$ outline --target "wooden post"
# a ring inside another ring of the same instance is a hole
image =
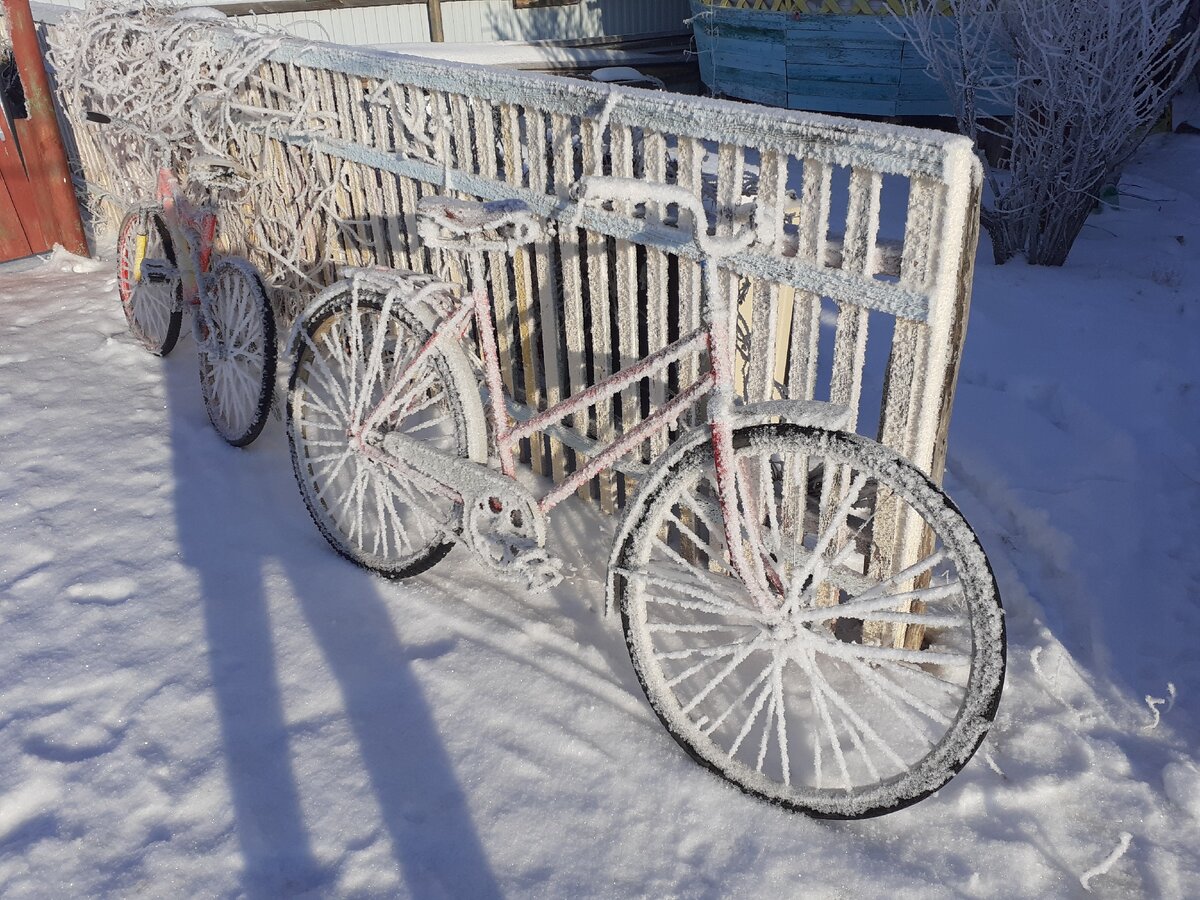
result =
[[[56,238],[67,250],[85,256],[89,253],[64,147],[55,112],[53,98],[28,0],[3,0],[15,61],[24,89],[30,127],[31,144],[22,148],[25,165],[34,186],[44,190]]]
[[[430,40],[433,42],[444,42],[444,36],[441,6],[442,0],[426,0],[430,32]]]

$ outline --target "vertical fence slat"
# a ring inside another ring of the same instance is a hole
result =
[[[523,402],[532,409],[544,409],[540,374],[537,366],[535,346],[536,321],[533,314],[533,291],[529,249],[522,247],[512,252],[513,291],[516,308],[523,390]],[[511,185],[523,186],[525,181],[521,127],[523,110],[514,104],[504,104],[501,108],[506,181]],[[544,438],[539,434],[530,439],[530,461],[535,474],[546,474]]]
[[[598,382],[613,372],[613,365],[609,319],[610,302],[607,239],[589,232],[587,236],[587,277],[591,331],[589,335],[593,362],[593,383]],[[603,132],[594,120],[584,119],[581,128],[584,175],[600,174],[603,163]],[[603,443],[612,441],[616,435],[612,418],[612,405],[606,397],[595,405],[596,438]],[[616,510],[616,486],[612,472],[603,472],[598,477],[601,509],[610,513]]]
[[[617,300],[617,347],[619,358],[615,368],[619,371],[633,365],[639,357],[639,332],[642,309],[638,272],[638,246],[630,241],[617,239],[615,246]],[[634,178],[634,135],[630,126],[613,124],[610,128],[611,139],[610,152],[613,177]],[[636,383],[620,393],[618,400],[622,434],[633,430],[641,419],[640,396],[640,383]],[[632,214],[632,204],[618,203],[617,207],[627,215]],[[631,493],[631,485],[625,484],[627,496]]]
[[[552,406],[563,398],[560,358],[562,341],[559,311],[562,306],[561,288],[556,273],[562,265],[554,266],[553,243],[544,237],[530,247],[535,265],[541,344],[541,368],[543,373],[545,406]],[[547,133],[547,116],[540,111],[526,108],[526,141],[530,189],[540,195],[550,192],[549,161],[553,153],[553,137]],[[561,443],[552,438],[547,438],[552,476],[556,482],[561,482],[566,474],[566,455]]]
[[[723,143],[718,148],[716,196],[717,205],[715,231],[718,236],[730,236],[736,228],[735,214],[743,196],[744,160],[742,147]],[[744,361],[736,345],[736,334],[742,314],[741,294],[744,280],[735,276],[725,267],[715,267],[715,272],[712,276],[716,296],[719,300],[716,309],[723,309],[726,303],[734,312],[734,319],[730,324],[732,346],[726,348],[734,367],[735,390],[739,393],[744,393]]]
[[[681,334],[688,333],[700,326],[703,288],[699,264],[687,257],[678,257],[679,330]],[[698,197],[703,195],[703,164],[705,149],[702,142],[693,138],[680,136],[676,143],[677,165],[677,185]],[[700,360],[697,356],[689,356],[679,362],[679,381],[681,389],[691,384],[699,377]],[[678,211],[678,225],[681,229],[706,228],[707,222],[694,222],[691,212]],[[689,421],[695,424],[693,415],[689,412]]]
[[[668,343],[669,300],[668,295],[668,259],[665,253],[655,248],[647,248],[646,301],[647,351],[651,354]],[[646,180],[652,184],[665,184],[667,176],[667,143],[664,135],[657,132],[647,132],[643,142],[643,154]],[[649,381],[649,404],[651,412],[665,404],[667,397],[667,372],[656,373]],[[653,460],[666,450],[669,436],[668,430],[664,428],[655,432],[650,438],[649,459]],[[666,210],[656,203],[647,203],[646,216],[658,223],[665,218]]]
[[[515,395],[515,380],[513,368],[512,338],[514,325],[509,284],[507,255],[501,252],[490,252],[488,256],[488,268],[489,284],[497,333],[497,347],[502,379],[506,393],[511,397]],[[498,163],[499,146],[495,127],[497,110],[490,102],[478,98],[475,102],[475,133],[477,154],[482,175],[492,179],[501,178]]]
[[[580,230],[568,222],[559,224],[557,236],[559,268],[562,280],[562,297],[564,372],[567,396],[580,392],[588,386],[586,358],[582,259],[579,252]],[[574,140],[577,133],[577,119],[557,114],[550,117],[553,137],[554,193],[562,203],[568,200],[571,187],[577,178]],[[566,423],[581,432],[587,431],[587,412],[580,416],[571,416]],[[579,492],[582,497],[590,498],[591,484],[583,484]],[[587,461],[575,451],[575,467],[582,467]]]
[[[780,288],[777,282],[756,278],[751,291],[753,297],[750,326],[749,357],[749,375],[747,387],[747,399],[753,403],[771,399],[775,392],[774,387],[778,345],[786,349],[787,338],[778,327],[780,308]],[[758,215],[769,217],[769,221],[759,224],[759,233],[766,238],[769,246],[778,246],[782,238],[782,204],[787,185],[787,156],[774,151],[762,153],[757,189]]]
[[[881,173],[856,167],[851,172],[849,205],[843,253],[842,269],[849,274],[870,277],[875,265],[882,178]],[[861,393],[868,320],[868,308],[839,300],[831,389],[831,402],[848,406],[851,412],[849,427],[852,431],[856,424]]]
[[[409,257],[407,234],[403,231],[402,206],[397,176],[390,172],[380,171],[380,188],[384,207],[383,221],[389,252],[388,264],[395,268],[412,269]],[[390,100],[396,96],[394,88],[386,92],[378,92],[378,88],[371,109],[371,115],[376,147],[381,150],[392,150],[397,140],[396,125],[392,122],[389,112]]]

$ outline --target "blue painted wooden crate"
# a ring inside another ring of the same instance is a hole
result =
[[[713,93],[782,107],[822,112],[883,116],[953,115],[953,109],[940,84],[927,73],[925,61],[910,43],[898,36],[896,23],[887,16],[798,14],[714,7],[700,0],[692,0],[693,20],[702,78]]]

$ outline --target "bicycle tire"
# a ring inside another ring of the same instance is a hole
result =
[[[158,356],[167,356],[176,345],[180,331],[182,316],[179,278],[166,281],[152,281],[141,276],[146,261],[164,261],[173,269],[176,263],[176,255],[166,223],[159,208],[136,209],[125,216],[118,231],[118,293],[131,334],[146,349]],[[147,243],[140,265],[136,258],[138,237],[144,237]]]
[[[734,461],[744,525],[739,537],[770,585],[773,605],[763,612],[731,569],[717,494],[711,441],[699,442],[651,477],[630,510],[610,576],[633,666],[652,708],[671,735],[694,759],[749,794],[816,817],[848,819],[876,816],[910,805],[938,790],[966,764],[982,741],[999,703],[1005,668],[1004,618],[996,582],[977,538],[950,499],[919,470],[883,446],[854,435],[792,425],[759,425],[734,432]],[[899,581],[878,543],[907,527],[910,542]],[[807,486],[814,471],[828,496],[812,496]]]
[[[452,535],[461,519],[461,503],[434,496],[390,465],[372,461],[355,449],[348,435],[360,424],[354,420],[382,400],[406,360],[430,338],[430,330],[415,312],[387,299],[387,293],[352,281],[339,285],[328,299],[302,320],[288,387],[287,426],[293,466],[302,497],[318,530],[340,555],[389,579],[416,576],[441,561],[454,545]],[[419,372],[410,373],[420,392],[405,398],[407,410],[390,414],[383,429],[415,433],[463,459],[486,460],[486,434],[466,406],[469,391],[479,392],[462,354],[435,352]],[[374,347],[378,336],[380,353],[374,372],[366,350]]]
[[[200,341],[199,370],[203,398],[211,423],[226,442],[235,447],[245,447],[259,436],[269,415],[275,378],[277,349],[274,315],[262,281],[248,261],[224,257],[216,263],[208,277],[204,321],[217,332]],[[215,346],[220,349],[215,353],[208,352]]]

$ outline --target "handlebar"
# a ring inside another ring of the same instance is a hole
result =
[[[700,197],[680,186],[668,184],[651,184],[638,179],[609,176],[586,176],[571,186],[570,197],[582,205],[588,202],[620,202],[634,204],[658,203],[662,207],[673,204],[682,212],[690,213],[693,239],[700,250],[708,258],[721,258],[742,252],[758,241],[769,244],[760,233],[762,224],[759,220],[770,216],[758,216],[759,206],[755,205],[751,210],[749,223],[733,234],[713,236],[708,234],[708,214]]]

